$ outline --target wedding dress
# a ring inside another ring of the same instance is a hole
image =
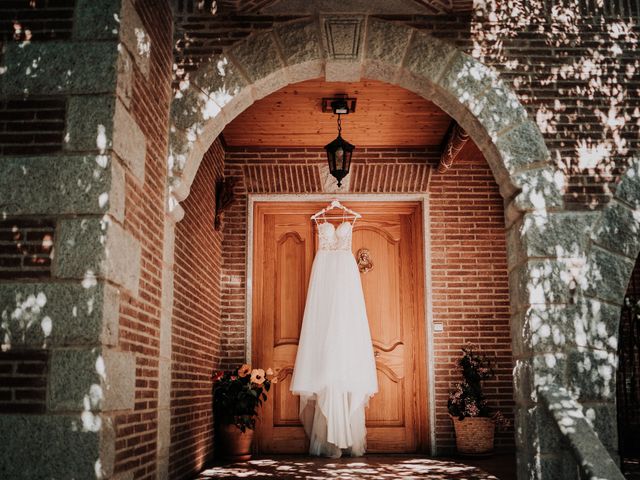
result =
[[[356,262],[351,252],[352,226],[351,222],[344,222],[336,228],[329,222],[318,223],[319,248],[313,263],[300,338],[290,391],[300,396],[300,417],[310,442],[310,454],[338,458],[346,449],[353,457],[362,455],[366,448],[365,408],[371,396],[378,391],[375,364],[362,287]]]

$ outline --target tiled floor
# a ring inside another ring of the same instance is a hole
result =
[[[515,458],[513,454],[497,454],[490,457],[469,459],[465,458],[446,459],[404,455],[369,455],[358,458],[345,457],[337,460],[304,456],[279,456],[259,457],[246,462],[229,465],[214,466],[204,471],[198,476],[198,480],[221,478],[306,479],[322,479],[329,478],[352,479],[416,479],[427,478],[437,480],[515,480]]]

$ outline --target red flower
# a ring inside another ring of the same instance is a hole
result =
[[[215,383],[219,381],[224,375],[224,372],[222,371],[214,371],[212,374],[212,379],[213,383]]]

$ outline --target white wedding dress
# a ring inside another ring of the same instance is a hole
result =
[[[351,456],[361,456],[366,450],[365,408],[370,397],[378,391],[375,362],[359,271],[351,251],[352,223],[344,222],[336,228],[330,222],[318,223],[319,248],[313,263],[302,327],[290,391],[300,396],[300,417],[310,441],[309,454],[339,458],[345,449]]]

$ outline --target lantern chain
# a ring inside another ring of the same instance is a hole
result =
[[[338,118],[337,122],[338,128],[338,135],[340,138],[341,134],[341,129],[342,131],[341,124],[341,114],[338,114]]]

